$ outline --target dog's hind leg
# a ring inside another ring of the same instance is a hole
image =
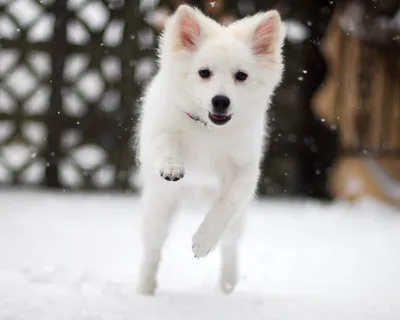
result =
[[[221,240],[221,265],[219,282],[220,288],[222,292],[227,294],[231,293],[234,289],[237,283],[238,279],[238,259],[239,243],[243,232],[244,214],[240,214],[233,219],[226,230]]]
[[[153,295],[157,286],[157,275],[159,268],[162,252],[163,245],[168,235],[168,231],[170,226],[172,217],[178,206],[175,188],[155,188],[145,188],[142,198],[141,210],[142,218],[142,231],[143,259],[140,267],[137,291],[142,294],[147,295]]]

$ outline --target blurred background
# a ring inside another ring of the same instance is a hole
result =
[[[134,155],[130,143],[133,128],[137,122],[137,104],[143,88],[156,70],[154,47],[165,20],[182,1],[166,0],[65,0],[0,0],[0,185],[4,188],[15,186],[27,188],[53,188],[66,191],[73,190],[136,192]],[[324,200],[339,199],[353,201],[367,195],[389,203],[400,204],[400,6],[398,0],[333,1],[290,0],[198,0],[186,2],[196,6],[223,23],[263,10],[275,8],[281,13],[287,28],[287,37],[284,50],[286,69],[283,82],[274,98],[270,112],[272,135],[269,151],[262,165],[263,175],[259,187],[260,196],[311,197]]]

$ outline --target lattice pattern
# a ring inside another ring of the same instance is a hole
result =
[[[0,156],[0,183],[20,183],[47,184],[70,188],[85,187],[127,187],[130,180],[132,157],[128,141],[134,117],[132,107],[140,91],[139,85],[148,79],[155,69],[154,59],[149,54],[155,43],[155,34],[145,21],[134,15],[140,5],[127,3],[119,8],[110,9],[107,1],[69,0],[63,5],[55,1],[24,0],[4,1],[0,2],[0,36],[3,48],[0,53],[0,139],[2,149]],[[60,91],[60,105],[52,105],[56,90]],[[64,55],[58,62],[51,58],[58,54]],[[53,165],[58,174],[53,177],[50,169]],[[55,87],[54,82],[60,80],[59,87]],[[65,27],[56,29],[57,23]],[[140,14],[152,8],[148,6]],[[50,142],[56,135],[56,142]]]

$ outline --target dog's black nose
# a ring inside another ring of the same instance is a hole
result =
[[[227,96],[221,95],[217,95],[212,98],[212,102],[213,108],[216,113],[225,113],[227,110],[230,104],[230,100]]]

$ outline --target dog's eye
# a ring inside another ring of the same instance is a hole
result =
[[[246,80],[248,76],[245,72],[239,71],[237,72],[236,72],[234,76],[236,81],[242,82]]]
[[[211,71],[208,69],[200,69],[202,70],[198,70],[200,71],[198,72],[201,78],[206,79],[210,78],[211,76]]]

